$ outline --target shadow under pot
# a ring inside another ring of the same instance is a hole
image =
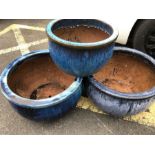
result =
[[[97,73],[85,80],[86,90],[87,94],[100,109],[109,114],[115,116],[119,117],[136,114],[140,112],[145,110],[150,104],[153,100],[155,96],[155,60],[151,57],[139,51],[133,49],[122,47],[115,47],[113,56],[111,60]]]
[[[59,117],[74,107],[75,107],[81,95],[82,87],[82,78],[76,78],[72,76],[68,75],[57,68],[55,64],[51,60],[48,50],[39,50],[41,51],[36,51],[22,56],[18,58],[11,63],[6,67],[2,73],[1,78],[1,82],[0,84],[2,92],[14,108],[22,115],[31,119],[39,120],[44,119],[50,119]]]
[[[112,26],[102,21],[97,20],[93,19],[63,19],[61,20],[54,20],[50,22],[47,26],[46,30],[49,40],[49,48],[50,54],[53,60],[57,65],[60,68],[67,73],[78,77],[85,77],[89,75],[91,75],[98,71],[103,65],[107,63],[108,60],[112,57],[114,44],[115,40],[117,39],[118,33]]]

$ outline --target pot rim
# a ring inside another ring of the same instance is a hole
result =
[[[30,99],[22,97],[13,92],[10,88],[7,81],[9,73],[10,73],[15,66],[19,64],[23,61],[27,59],[37,55],[41,55],[48,54],[49,52],[49,50],[45,49],[47,50],[39,50],[33,51],[27,54],[21,56],[16,59],[9,64],[3,71],[1,75],[0,82],[0,89],[3,95],[7,98],[9,102],[11,102],[16,105],[23,107],[30,108],[43,108],[55,105],[60,103],[65,100],[69,97],[81,86],[82,82],[82,78],[78,77],[76,79],[66,90],[50,98],[37,100]]]
[[[108,38],[97,42],[87,43],[81,43],[69,41],[62,39],[54,34],[52,31],[52,27],[58,22],[64,19],[60,19],[58,20],[53,20],[48,24],[46,28],[46,32],[48,36],[49,39],[61,45],[66,46],[72,48],[85,49],[98,48],[104,46],[106,46],[114,42],[117,38],[119,33],[118,30],[109,24],[103,21],[95,19],[87,19],[89,20],[93,20],[104,23],[105,24],[112,29],[113,32],[112,33]],[[68,20],[70,20],[69,18]]]
[[[111,89],[106,86],[105,86],[96,80],[93,76],[89,76],[88,79],[91,84],[102,92],[115,97],[125,99],[142,99],[149,98],[155,96],[155,86],[152,88],[146,91],[137,93],[124,93],[114,90]],[[115,51],[118,52],[123,52],[133,54],[141,57],[150,62],[155,66],[155,59],[154,59],[150,56],[142,52],[135,49],[133,49],[125,47],[121,47],[117,46],[119,47],[114,47],[114,53]]]

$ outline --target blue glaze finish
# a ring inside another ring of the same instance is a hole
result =
[[[53,60],[58,67],[67,73],[71,74],[72,75],[80,77],[84,77],[92,74],[98,71],[101,67],[107,63],[107,62],[111,57],[113,53],[114,41],[117,39],[118,33],[115,29],[108,24],[104,22],[98,20],[88,19],[82,19],[78,20],[70,19],[72,20],[67,19],[69,20],[55,20],[49,23],[46,30],[49,38],[49,48],[50,54]],[[53,31],[62,27],[72,26],[76,26],[77,25],[84,25],[93,26],[105,31],[110,35],[110,37],[104,40],[98,42],[88,43],[81,43],[64,40],[56,36],[53,32]]]
[[[75,107],[82,93],[82,78],[76,78],[76,79],[66,90],[59,94],[50,98],[46,99],[34,100],[21,97],[14,93],[9,87],[7,81],[9,74],[15,67],[19,65],[23,62],[28,59],[33,59],[33,58],[41,55],[45,55],[49,54],[49,50],[38,50],[40,51],[35,51],[22,56],[18,58],[8,65],[1,74],[0,87],[3,94],[11,104],[16,110],[18,112],[22,115],[28,118],[36,120],[48,119],[52,119],[61,116],[68,111],[74,107]]]
[[[49,42],[49,46],[50,54],[53,60],[58,67],[67,73],[72,75],[80,77],[84,77],[88,75],[90,75],[98,71],[103,65],[107,63],[108,60],[112,57],[113,53],[113,45],[109,47],[105,47],[104,50],[104,52],[102,48],[96,49],[86,49],[83,51],[78,50],[80,49],[74,49],[74,52],[73,49],[64,47],[57,44],[53,42]]]
[[[93,76],[89,76],[85,82],[86,90],[87,94],[98,107],[100,107],[100,109],[109,114],[118,117],[123,117],[123,116],[136,114],[140,112],[145,110],[151,103],[155,98],[155,87],[147,91],[139,93],[122,93],[111,89],[105,86],[99,82],[94,79]],[[128,53],[132,55],[134,55],[138,57],[141,57],[144,61],[149,63],[155,67],[155,60],[151,57],[148,55],[136,50],[128,48],[122,47],[115,47],[114,52],[124,53]]]
[[[17,104],[10,102],[13,107],[17,112],[23,116],[24,116],[30,119],[37,120],[50,119],[54,119],[62,116],[67,112],[72,109],[75,108],[76,104],[78,101],[81,95],[81,87],[80,87],[73,93],[74,94],[70,96],[60,103],[52,106],[53,105],[50,105],[46,107],[39,108],[35,109],[37,108],[22,107],[17,105]]]

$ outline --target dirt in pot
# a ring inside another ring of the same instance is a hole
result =
[[[106,32],[97,28],[93,27],[84,26],[80,25],[82,26],[68,27],[66,27],[55,30],[54,33],[55,35],[65,40],[71,41],[74,42],[89,43],[93,42],[97,42],[105,39],[109,37],[109,34]]]
[[[8,81],[10,87],[14,92],[20,96],[25,97],[23,98],[40,99],[49,98],[58,94],[62,92],[67,88],[73,83],[75,78],[63,72],[59,69],[56,66],[51,60],[50,56],[46,55],[42,55],[25,61],[21,64],[14,70],[10,73]]]
[[[125,93],[135,93],[147,91],[155,86],[155,70],[152,65],[148,63],[142,59],[135,56],[123,53],[117,53],[119,54],[114,54],[114,55],[110,61],[97,73],[94,76],[95,79],[100,82],[104,85],[114,90]]]

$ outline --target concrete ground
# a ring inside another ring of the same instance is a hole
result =
[[[96,113],[100,111],[95,108],[89,100],[85,98],[81,98],[78,104],[77,108],[71,111],[63,117],[54,121],[49,121],[35,122],[22,117],[14,111],[5,98],[4,98],[0,92],[0,134],[131,134],[129,135],[136,134],[155,134],[155,128],[147,125],[141,125],[136,122],[127,121],[122,119],[118,119],[105,115]],[[46,34],[44,30],[45,27],[50,20],[0,20],[0,73],[8,63],[17,57],[32,50],[43,49],[48,49]],[[144,116],[145,119],[146,112]]]

